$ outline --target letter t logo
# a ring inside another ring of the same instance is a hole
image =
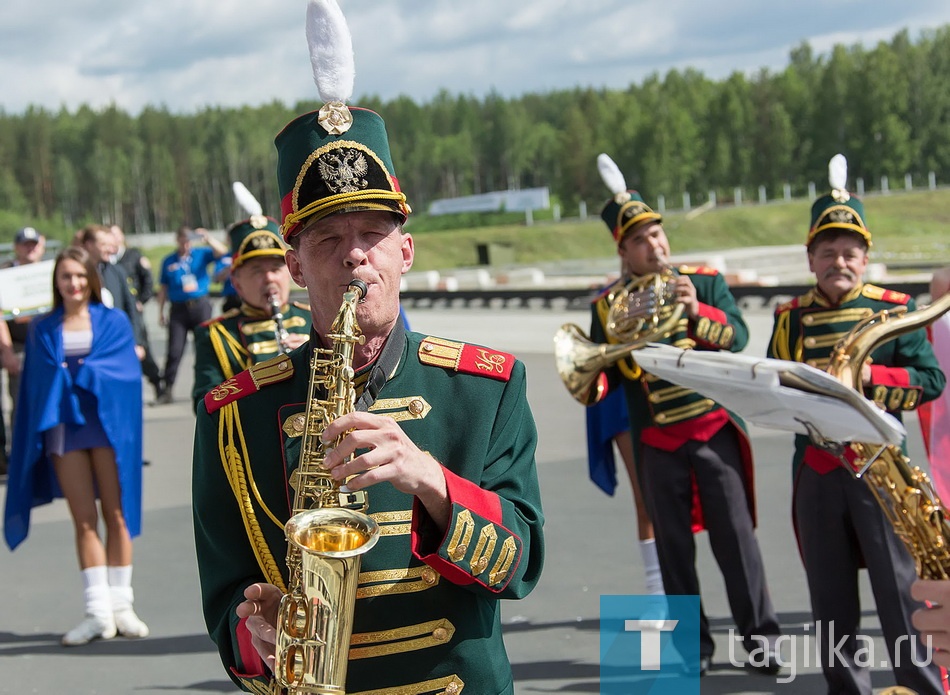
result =
[[[674,630],[679,620],[624,620],[624,628],[625,632],[641,632],[641,670],[660,670],[660,656],[661,648],[660,633]]]

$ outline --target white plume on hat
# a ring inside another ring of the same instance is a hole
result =
[[[234,181],[232,184],[232,189],[238,203],[241,207],[249,216],[262,215],[263,211],[262,206],[250,191],[246,187],[241,181]]]
[[[602,153],[597,156],[598,170],[604,183],[613,195],[614,199],[618,204],[622,204],[630,199],[623,173],[609,155]]]
[[[829,183],[832,190],[831,194],[834,199],[839,202],[845,202],[850,199],[850,195],[846,189],[848,165],[846,157],[842,154],[838,153],[831,158],[828,165],[829,177]]]
[[[352,97],[355,78],[355,63],[351,35],[344,16],[336,0],[310,0],[308,4],[306,30],[314,79],[321,99],[325,102],[338,102],[345,103]]]

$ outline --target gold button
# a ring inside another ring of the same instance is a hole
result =
[[[289,365],[289,362],[285,361],[282,362],[278,364],[278,370],[283,371],[287,369]]]
[[[669,418],[668,417],[665,413],[660,413],[655,416],[655,420],[660,423],[667,422],[665,421]]]
[[[804,342],[805,346],[810,348],[815,347],[816,343],[816,339],[812,337],[807,337]]]
[[[422,346],[423,351],[428,352],[432,352],[434,348],[431,344],[425,342]]]
[[[443,692],[447,695],[456,695],[459,691],[459,687],[456,681],[448,684]]]
[[[293,421],[293,429],[296,431],[301,432],[304,430],[306,421],[305,416],[301,414],[296,416]]]
[[[456,548],[456,552],[459,557],[464,556],[467,551],[467,544],[461,543]]]
[[[448,632],[444,627],[440,627],[433,630],[432,635],[433,639],[440,642],[445,642],[448,638]]]
[[[424,409],[423,402],[419,399],[414,399],[409,402],[408,407],[410,414],[414,415],[418,415],[422,413]]]
[[[487,568],[489,560],[484,556],[478,560],[473,568],[475,574],[479,574],[483,572]]]
[[[811,325],[814,323],[814,319],[812,315],[807,315],[802,318],[803,323],[806,325]]]
[[[421,578],[423,582],[427,585],[431,586],[435,584],[437,580],[437,573],[431,568],[427,567],[422,571]]]

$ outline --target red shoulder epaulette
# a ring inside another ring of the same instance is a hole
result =
[[[466,344],[435,337],[428,336],[421,342],[418,353],[420,362],[427,365],[443,367],[461,373],[484,376],[503,381],[509,381],[515,360],[513,355],[484,347]]]
[[[694,266],[682,265],[678,267],[678,271],[682,274],[692,274],[714,276],[719,274],[719,271],[713,268],[705,266]]]
[[[245,396],[258,391],[265,386],[283,381],[294,375],[293,363],[288,355],[278,355],[278,356],[251,366],[246,370],[234,376],[215,387],[205,395],[204,401],[207,412],[212,413],[226,405]]]
[[[776,315],[786,312],[799,306],[800,297],[796,297],[776,307],[775,312]]]
[[[873,285],[865,284],[862,290],[862,294],[867,297],[872,299],[885,301],[890,303],[902,305],[907,305],[911,297],[907,294],[883,288]]]

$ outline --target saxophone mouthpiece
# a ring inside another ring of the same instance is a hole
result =
[[[364,299],[368,290],[367,285],[362,280],[356,279],[352,279],[348,285],[348,289],[354,289],[358,294],[358,301],[362,302]]]

